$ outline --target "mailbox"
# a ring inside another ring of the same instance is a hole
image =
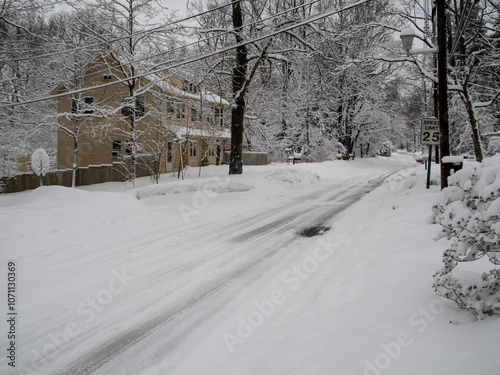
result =
[[[443,169],[449,170],[453,170],[455,172],[463,168],[463,156],[447,156],[442,158],[442,165]]]

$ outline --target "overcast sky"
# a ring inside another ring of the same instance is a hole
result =
[[[186,6],[189,0],[162,0],[161,3],[166,6],[172,10],[173,10],[177,9],[178,11],[177,15],[180,16],[186,14]]]

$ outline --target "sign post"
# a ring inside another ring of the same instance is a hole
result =
[[[440,137],[439,120],[436,118],[423,118],[421,125],[421,144],[426,145],[440,145]]]
[[[431,168],[432,158],[432,145],[440,145],[440,133],[439,120],[436,118],[423,118],[421,125],[421,144],[429,146],[428,156],[428,160],[427,179],[426,188],[429,189],[430,185]]]

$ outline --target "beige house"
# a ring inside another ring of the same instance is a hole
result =
[[[95,165],[107,165],[119,162],[131,163],[132,158],[137,161],[137,168],[148,168],[152,174],[179,170],[181,165],[195,167],[212,164],[221,164],[223,153],[229,148],[230,132],[224,129],[224,109],[229,103],[215,94],[200,91],[197,86],[178,75],[165,72],[146,75],[142,78],[125,80],[132,76],[131,70],[109,57],[102,57],[84,68],[81,73],[69,82],[59,85],[52,93],[60,96],[58,100],[58,169],[80,168]],[[151,72],[135,70],[135,76]]]

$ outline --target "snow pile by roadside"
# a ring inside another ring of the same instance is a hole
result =
[[[500,269],[494,266],[500,265],[500,156],[485,159],[482,163],[474,163],[461,170],[449,178],[449,185],[434,202],[434,220],[442,226],[440,236],[452,241],[450,246],[443,256],[443,268],[435,275],[435,286],[442,295],[457,303],[459,307],[476,313],[480,317],[493,314],[500,315]],[[482,264],[482,270],[481,281],[471,281],[469,277],[463,277],[458,266],[468,265],[467,269],[479,267],[475,263]],[[489,259],[490,264],[483,264],[485,259]],[[474,261],[474,266],[469,264]]]
[[[408,195],[412,192],[409,190],[419,185],[421,179],[413,168],[410,169],[402,170],[385,181],[386,188],[394,194],[398,194],[403,193],[404,195]]]
[[[317,183],[321,181],[321,179],[319,175],[310,171],[296,168],[293,166],[284,166],[279,168],[272,170],[266,177],[269,181],[288,184],[308,184]]]
[[[303,169],[298,166],[287,165],[285,166],[269,166],[258,169],[253,168],[249,174],[248,172],[243,176],[233,176],[221,175],[205,178],[201,178],[190,176],[185,180],[170,181],[155,185],[151,185],[135,189],[130,192],[138,199],[154,196],[158,196],[170,194],[198,192],[211,193],[219,194],[233,192],[245,192],[254,189],[255,185],[250,181],[254,180],[261,181],[258,177],[261,173],[265,173],[265,179],[273,184],[300,185],[318,183],[322,181],[318,173]]]
[[[235,181],[228,177],[225,178],[217,177],[216,177],[193,180],[176,181],[147,186],[133,190],[131,193],[135,195],[138,200],[146,197],[164,195],[168,194],[183,193],[202,191],[207,192],[212,192],[217,194],[233,192],[243,192],[251,190],[253,186],[249,184]]]
[[[88,234],[102,231],[103,227],[123,224],[131,219],[135,219],[139,216],[149,214],[149,208],[128,195],[104,192],[91,192],[59,186],[43,186],[28,193],[19,195],[14,200],[5,200],[3,205],[0,205],[0,239],[5,242],[5,248],[21,247],[27,239],[38,239],[42,241],[51,241],[68,234],[75,236]]]

